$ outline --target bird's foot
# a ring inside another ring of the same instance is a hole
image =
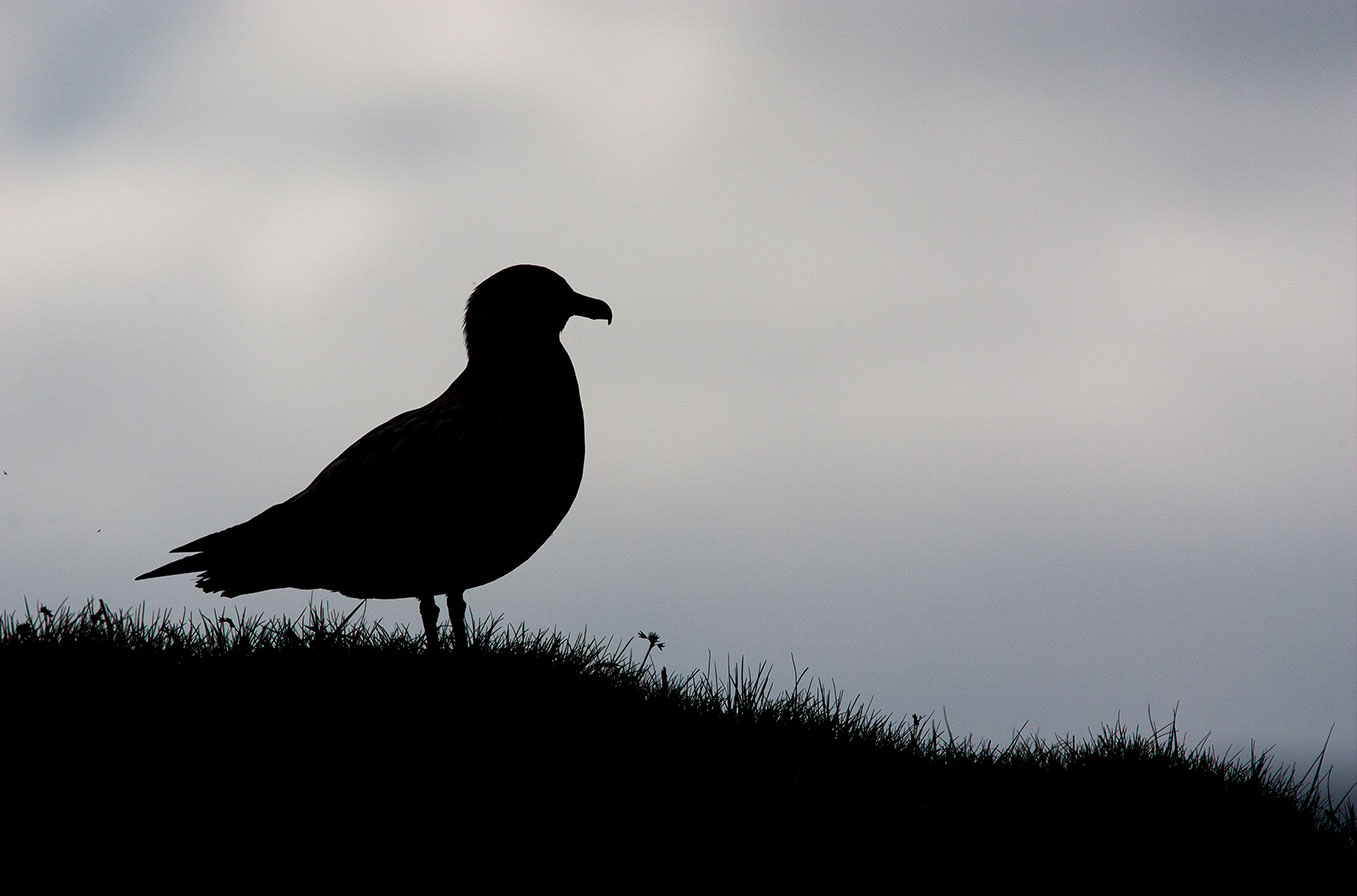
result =
[[[459,651],[465,650],[467,646],[467,636],[465,618],[467,608],[463,595],[459,594],[455,595],[449,593],[447,600],[450,619],[453,629],[455,647]]]
[[[436,651],[438,647],[437,620],[439,613],[439,609],[432,595],[419,597],[419,604],[420,614],[426,636],[427,648],[430,652]]]

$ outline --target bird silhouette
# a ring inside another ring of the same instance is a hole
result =
[[[466,647],[464,591],[500,578],[527,560],[555,530],[571,506],[581,483],[585,450],[583,414],[575,371],[559,337],[570,316],[612,320],[612,309],[601,300],[576,293],[559,274],[538,265],[517,265],[500,271],[475,287],[467,302],[463,328],[468,360],[464,370],[441,396],[421,408],[405,412],[370,431],[327,465],[305,490],[247,521],[174,548],[172,553],[192,553],[136,578],[198,573],[197,587],[229,597],[279,588],[326,589],[359,599],[417,598],[429,648],[438,646],[436,594],[446,595],[456,646]]]

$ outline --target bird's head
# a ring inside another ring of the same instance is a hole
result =
[[[612,321],[612,311],[604,301],[576,293],[561,276],[544,267],[523,264],[503,269],[479,284],[472,292],[467,303],[463,329],[469,359],[475,352],[529,350],[534,346],[556,342],[568,319],[573,316]]]

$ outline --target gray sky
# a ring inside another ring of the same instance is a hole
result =
[[[224,602],[180,578],[134,583],[175,545],[238,522],[293,494],[367,429],[438,394],[464,365],[458,322],[469,289],[509,263],[543,263],[615,308],[613,327],[577,319],[563,335],[582,382],[589,454],[580,498],[552,540],[517,572],[467,595],[473,613],[604,637],[658,630],[671,669],[767,660],[784,688],[795,664],[897,716],[946,712],[953,730],[1006,742],[1015,727],[1052,735],[1177,718],[1188,739],[1247,751],[1251,741],[1305,767],[1335,725],[1329,754],[1346,786],[1357,778],[1357,52],[1354,4],[466,4],[5,3],[0,23],[0,610],[60,602],[297,614],[309,595],[286,590]],[[412,600],[369,606],[368,617],[418,625]]]

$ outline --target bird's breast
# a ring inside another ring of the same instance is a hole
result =
[[[545,387],[540,380],[535,388],[515,389],[512,379],[478,396],[484,401],[465,407],[462,429],[451,443],[435,506],[447,507],[447,514],[425,531],[442,540],[441,552],[456,561],[450,564],[464,579],[459,587],[468,588],[497,579],[525,561],[548,539],[570,509],[581,484],[585,451],[583,414],[573,372],[564,383],[558,377]]]

